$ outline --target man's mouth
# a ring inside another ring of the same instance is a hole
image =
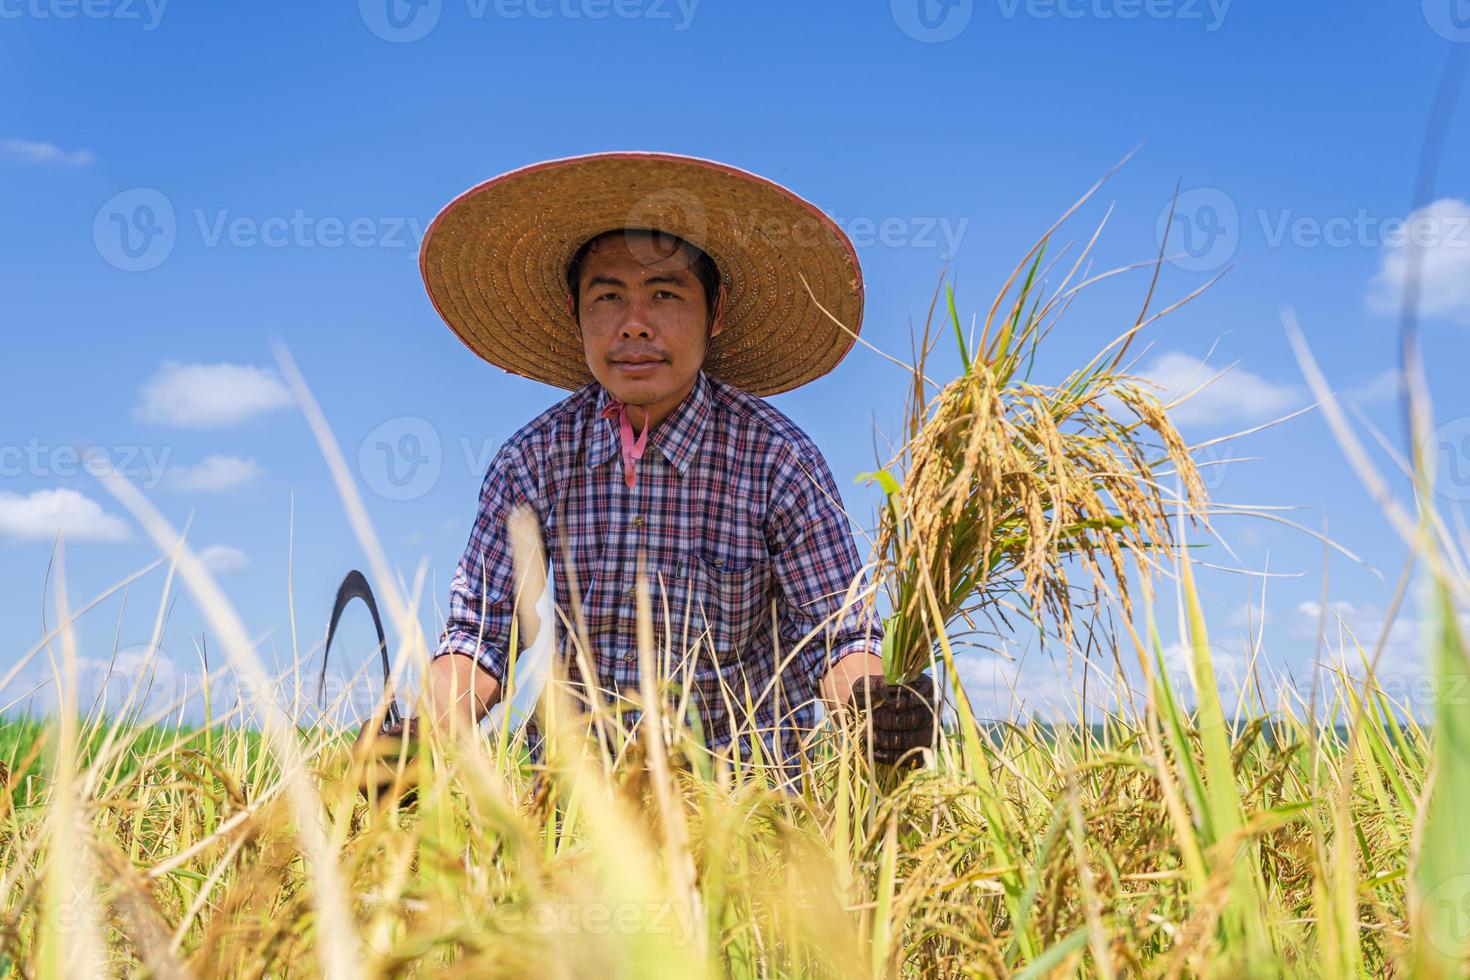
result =
[[[614,367],[626,373],[643,374],[652,372],[656,367],[664,362],[664,358],[651,355],[633,355],[611,359]]]

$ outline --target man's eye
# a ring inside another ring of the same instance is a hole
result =
[[[594,302],[601,302],[605,300],[614,300],[618,298],[617,294],[613,292],[606,293],[600,294],[594,298]]]
[[[655,294],[655,298],[668,298],[677,299],[681,298],[677,294],[667,290],[658,290]]]

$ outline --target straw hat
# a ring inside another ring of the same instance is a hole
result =
[[[713,161],[659,153],[614,152],[549,161],[513,171],[468,190],[445,208],[427,230],[420,256],[421,271],[433,305],[459,338],[478,355],[512,373],[573,390],[592,380],[567,309],[566,269],[578,248],[601,232],[630,228],[657,230],[679,236],[711,255],[727,288],[726,327],[712,342],[703,367],[708,374],[756,395],[768,395],[798,387],[830,371],[850,349],[861,324],[863,287],[858,258],[849,240],[828,216],[790,191],[753,174]]]

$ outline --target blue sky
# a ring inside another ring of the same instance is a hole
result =
[[[1082,243],[1111,205],[1095,269],[1149,260],[1174,185],[1183,186],[1175,261],[1160,280],[1166,303],[1234,265],[1208,293],[1153,327],[1138,367],[1171,387],[1236,366],[1179,415],[1191,439],[1229,434],[1308,403],[1282,327],[1281,309],[1293,308],[1326,373],[1397,445],[1392,300],[1419,147],[1439,66],[1452,45],[1470,42],[1449,0],[1369,5],[1185,0],[910,0],[864,4],[651,0],[449,0],[213,5],[115,0],[0,0],[0,216],[0,283],[7,363],[0,431],[0,675],[42,635],[42,581],[56,525],[68,526],[67,577],[73,603],[98,593],[156,556],[148,539],[71,453],[83,443],[108,454],[209,557],[268,661],[292,649],[285,566],[294,505],[296,625],[306,649],[319,637],[337,580],[363,559],[307,426],[274,377],[273,340],[290,349],[345,448],[390,558],[408,579],[424,561],[439,605],[467,533],[484,465],[500,441],[560,393],[501,373],[466,352],[428,305],[415,265],[419,234],[443,204],[475,182],[537,160],[608,149],[660,149],[720,159],[782,182],[835,216],[857,243],[867,278],[866,339],[900,355],[946,269],[963,311],[983,313],[1010,270],[1050,222],[1131,149],[1139,152],[1063,232]],[[1216,454],[1252,458],[1211,469],[1213,494],[1224,503],[1295,506],[1291,519],[1328,533],[1364,560],[1330,557],[1327,596],[1361,630],[1380,620],[1405,553],[1314,412]],[[1458,378],[1470,349],[1469,121],[1452,125],[1435,206],[1411,225],[1430,237],[1425,327],[1429,375],[1447,444],[1459,440],[1470,400]],[[874,430],[897,422],[906,378],[875,355],[855,350],[830,378],[774,400],[822,446],[859,523],[872,526],[874,492],[851,481],[873,463]],[[1273,664],[1300,672],[1315,653],[1313,604],[1323,595],[1323,548],[1310,536],[1258,520],[1221,520],[1237,559],[1210,548],[1208,560],[1287,574],[1267,586],[1267,652]],[[1055,380],[1132,322],[1147,281],[1141,273],[1091,289],[1058,328],[1038,373]],[[82,655],[93,660],[147,642],[163,581],[156,573],[81,621]],[[1236,650],[1259,579],[1206,572],[1203,583],[1221,651]],[[186,595],[171,610],[164,652],[188,665],[204,621]],[[1413,607],[1391,645],[1404,685],[1414,684]],[[985,685],[1012,669],[977,656],[971,677]],[[1020,684],[1041,698],[1047,670],[1028,660]],[[1443,502],[1470,495],[1470,466]],[[388,474],[421,460],[406,487]]]

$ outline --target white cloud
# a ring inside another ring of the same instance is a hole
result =
[[[1263,622],[1270,623],[1277,619],[1276,613],[1271,610],[1263,610],[1257,603],[1247,603],[1234,608],[1227,617],[1225,621],[1229,626],[1240,629],[1248,629],[1253,633],[1261,628]]]
[[[1386,611],[1374,603],[1358,605],[1344,601],[1331,601],[1324,620],[1319,602],[1309,601],[1298,604],[1296,621],[1291,625],[1290,636],[1317,649],[1320,621],[1322,661],[1331,666],[1342,666],[1357,680],[1366,675],[1366,663],[1374,657],[1381,641],[1382,649],[1373,672],[1377,684],[1395,705],[1422,719],[1431,717],[1436,707],[1434,685],[1428,669],[1431,640],[1431,619],[1413,609],[1414,603],[1406,602],[1389,624]],[[1462,633],[1470,633],[1470,611],[1460,611],[1457,617]]]
[[[215,454],[209,456],[194,466],[172,467],[167,471],[166,480],[168,488],[181,492],[222,492],[247,484],[260,476],[264,469],[252,459]]]
[[[1399,397],[1404,388],[1401,370],[1389,367],[1362,384],[1350,390],[1348,394],[1357,401],[1365,404],[1391,401]]]
[[[240,549],[226,545],[211,545],[203,548],[198,552],[198,557],[207,570],[215,574],[224,574],[242,570],[250,565],[248,555]]]
[[[117,517],[106,513],[97,502],[74,490],[60,488],[37,491],[27,496],[0,491],[0,536],[14,540],[51,540],[59,530],[67,541],[123,541],[130,536],[127,524]]]
[[[1418,311],[1424,317],[1452,319],[1470,324],[1470,204],[1460,199],[1444,198],[1411,213],[1404,233],[1385,243],[1379,270],[1371,282],[1367,297],[1368,307],[1376,313],[1391,314],[1399,313],[1410,273],[1412,259],[1417,252],[1419,263]]]
[[[114,653],[100,657],[78,656],[73,702],[85,710],[100,708],[115,720],[127,717],[151,722],[168,715],[182,715],[193,720],[203,720],[202,676],[198,670],[181,665],[157,647],[144,644],[116,648]],[[27,713],[44,716],[56,711],[62,682],[54,666],[33,661],[0,691],[0,710],[19,706]],[[216,670],[212,675],[214,693],[234,679],[228,672]],[[232,703],[216,697],[214,704]]]
[[[1328,602],[1326,622],[1334,623],[1340,620],[1351,625],[1357,613],[1356,607],[1350,602],[1342,600]],[[1306,600],[1298,604],[1297,611],[1300,615],[1310,620],[1315,624],[1322,615],[1323,609],[1322,604],[1315,600]]]
[[[1078,659],[1072,663],[1070,677],[1065,657],[1033,652],[1023,660],[1012,660],[1000,655],[961,653],[956,658],[956,668],[962,685],[977,717],[983,719],[1004,719],[1028,716],[1059,721],[1076,718],[1083,703],[1083,665]],[[1086,700],[1091,710],[1117,705],[1119,699],[1115,679],[1108,670],[1094,666],[1088,678]]]
[[[101,707],[114,721],[126,718],[151,722],[166,717],[198,723],[206,719],[205,678],[197,651],[168,651],[145,644],[118,647],[114,653],[97,656],[78,655],[74,702],[84,708]],[[269,687],[263,690],[244,681],[216,655],[208,676],[209,698],[216,724],[224,708],[239,709],[238,721],[246,725],[257,721],[265,697],[306,724],[324,724],[350,731],[367,718],[381,697],[381,679],[361,671],[328,671],[323,710],[315,702],[317,674],[290,670],[274,676]],[[0,713],[14,708],[44,717],[56,711],[60,681],[54,666],[37,657],[0,689]]]
[[[1209,658],[1223,705],[1231,707],[1239,694],[1247,685],[1249,664],[1246,654],[1212,644],[1209,648]],[[1194,649],[1180,642],[1175,642],[1164,648],[1164,661],[1167,672],[1177,687],[1185,692],[1192,701],[1195,686],[1194,669]]]
[[[167,360],[141,390],[141,401],[133,414],[141,421],[188,428],[201,428],[234,424],[262,413],[290,405],[292,400],[289,391],[274,372],[249,365],[221,364],[184,364]]]
[[[1269,420],[1301,406],[1305,400],[1303,392],[1294,385],[1278,384],[1237,366],[1224,372],[1195,357],[1181,352],[1164,352],[1139,374],[1160,386],[1162,400],[1166,405],[1186,394],[1188,398],[1170,410],[1170,417],[1180,424],[1208,424],[1226,422],[1252,422]]]
[[[11,139],[0,141],[0,152],[9,157],[26,163],[64,167],[79,167],[89,165],[95,158],[91,151],[84,149],[65,151],[53,143]]]

